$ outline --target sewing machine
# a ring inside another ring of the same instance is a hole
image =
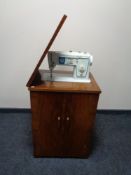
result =
[[[49,68],[49,72],[44,73],[44,75],[43,79],[46,80],[50,81],[54,81],[75,82],[81,82],[85,83],[90,82],[89,74],[89,70],[91,63],[92,65],[93,58],[89,53],[85,52],[75,52],[71,51],[67,52],[55,51],[49,51],[48,54],[48,60]],[[63,73],[56,70],[56,71],[54,70],[56,66],[61,66],[62,69],[62,66],[71,66],[73,67],[73,71],[64,71]]]

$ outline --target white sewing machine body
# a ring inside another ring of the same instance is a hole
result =
[[[76,52],[68,51],[70,52],[53,51],[49,51],[48,54],[48,61],[50,73],[46,74],[43,79],[45,79],[49,81],[55,81],[72,82],[81,82],[85,83],[90,82],[89,74],[89,70],[91,63],[92,65],[93,58],[89,53],[81,52]],[[53,69],[57,66],[55,65],[64,66],[73,66],[73,73],[63,73],[65,74],[55,73],[57,72]]]

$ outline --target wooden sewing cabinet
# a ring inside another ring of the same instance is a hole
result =
[[[98,100],[100,92],[101,92],[99,87],[91,74],[90,75],[91,83],[78,83],[56,82],[42,82],[37,85],[37,83],[29,88],[31,101],[32,121],[33,144],[34,146],[34,156],[37,157],[88,157],[91,152],[92,146],[92,137],[93,127],[95,122],[95,118]]]

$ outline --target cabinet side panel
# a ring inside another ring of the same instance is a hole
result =
[[[31,91],[30,94],[31,104],[32,120],[32,133],[33,141],[34,151],[34,155],[35,157],[39,157],[41,154],[41,145],[40,130],[40,107],[39,105],[40,101],[40,97],[38,92],[35,92]]]

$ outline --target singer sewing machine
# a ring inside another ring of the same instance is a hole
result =
[[[42,79],[45,80],[49,81],[53,81],[76,82],[81,82],[85,83],[90,82],[89,73],[90,65],[92,64],[93,58],[89,53],[85,52],[76,52],[68,51],[70,52],[53,51],[49,51],[48,53],[48,57],[49,71],[45,73],[41,74]],[[56,66],[61,66],[62,69],[62,66],[71,66],[73,67],[73,71],[64,71],[64,73],[60,73],[60,72],[56,70],[56,71],[54,70]]]

